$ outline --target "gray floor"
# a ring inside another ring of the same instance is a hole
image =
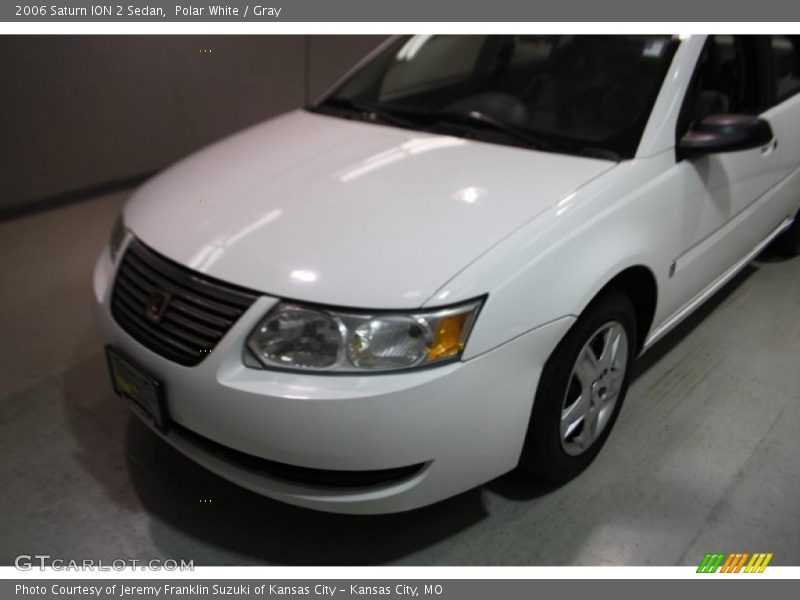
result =
[[[541,489],[512,474],[438,505],[404,515],[358,518],[315,513],[283,505],[234,487],[181,457],[144,428],[110,392],[100,345],[90,317],[90,277],[93,263],[125,194],[119,194],[0,224],[0,564],[9,564],[18,553],[45,553],[64,558],[185,558],[200,564],[396,564],[429,565],[697,564],[706,551],[775,552],[774,564],[800,565],[800,262],[766,257],[742,273],[693,318],[641,360],[623,413],[606,447],[590,470],[560,490]]]

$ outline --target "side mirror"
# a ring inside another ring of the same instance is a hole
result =
[[[751,149],[767,145],[773,138],[773,134],[770,124],[765,120],[751,115],[727,114],[725,115],[711,115],[694,124],[690,131],[681,139],[678,145],[679,157],[686,157]]]

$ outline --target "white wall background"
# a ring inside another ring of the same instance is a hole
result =
[[[206,144],[235,131],[313,100],[359,59],[380,42],[385,36],[3,36],[0,40],[0,210],[156,170]]]

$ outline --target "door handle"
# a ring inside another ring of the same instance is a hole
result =
[[[769,144],[761,149],[762,156],[767,156],[771,154],[778,146],[778,141],[775,137]]]

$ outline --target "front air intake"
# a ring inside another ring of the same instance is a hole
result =
[[[131,336],[149,349],[170,360],[185,366],[196,366],[212,351],[225,334],[257,298],[258,293],[213,279],[188,269],[162,256],[135,239],[127,247],[118,270],[112,296],[111,309],[114,319]]]

